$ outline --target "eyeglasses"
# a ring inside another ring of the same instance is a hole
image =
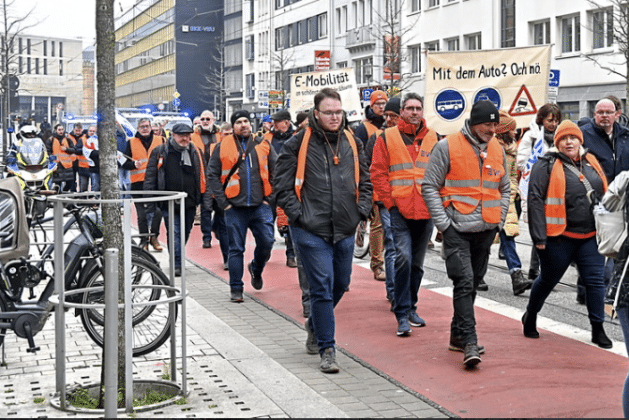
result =
[[[424,109],[422,107],[418,107],[408,106],[403,109],[405,110],[413,112],[420,112]]]
[[[342,116],[343,112],[342,110],[338,111],[318,111],[319,113],[329,117],[330,116],[335,116],[339,117]]]
[[[602,115],[612,115],[616,113],[616,111],[606,110],[600,110],[595,112],[597,113],[595,114]]]
[[[139,128],[137,129],[150,128],[152,127],[149,125],[141,125],[137,127]]]
[[[200,118],[201,121],[209,121],[213,120],[213,118]]]
[[[382,101],[378,101],[380,102],[375,102],[373,105],[373,106],[382,107],[386,106],[386,102]]]
[[[386,112],[388,113],[384,113],[384,118],[391,118],[391,119],[395,118],[399,118],[399,115],[398,115],[394,113],[390,113]]]

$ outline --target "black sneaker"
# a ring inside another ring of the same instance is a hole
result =
[[[336,355],[334,347],[330,347],[325,349],[321,356],[320,370],[325,373],[338,373],[340,369],[336,361]]]
[[[448,350],[449,349],[450,351],[463,352],[465,351],[464,347],[462,344],[451,341],[450,341]],[[485,354],[485,349],[483,345],[477,344],[477,346],[479,354]]]
[[[408,314],[408,320],[411,326],[414,327],[422,327],[426,326],[426,322],[420,317],[418,315],[415,310],[411,310]]]
[[[484,279],[481,279],[478,285],[476,286],[476,290],[479,291],[488,291],[488,286],[485,282]]]
[[[235,289],[231,289],[230,292],[230,299],[233,303],[234,302],[240,303],[244,301],[243,297],[243,293],[242,290]]]
[[[410,324],[408,318],[404,317],[398,319],[398,327],[396,333],[399,336],[409,336],[412,332]]]
[[[468,343],[465,347],[463,363],[469,368],[474,366],[480,363],[481,361],[480,355],[478,347],[476,343]]]
[[[261,290],[263,286],[263,280],[261,276],[262,275],[257,275],[257,276],[254,274],[252,266],[252,262],[251,261],[248,265],[248,269],[250,273],[251,277],[251,283],[253,288],[257,290]]]

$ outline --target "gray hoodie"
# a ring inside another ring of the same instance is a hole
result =
[[[483,220],[480,205],[470,214],[463,214],[459,212],[451,205],[444,209],[440,195],[440,190],[444,186],[446,176],[450,170],[450,160],[448,144],[448,137],[437,143],[432,151],[422,185],[422,194],[436,228],[442,232],[452,225],[457,232],[480,232],[496,228],[502,229],[509,205],[510,199],[510,181],[508,172],[501,178],[499,188],[501,195],[501,222],[497,224],[488,223]],[[476,155],[476,161],[470,159],[470,164],[481,161],[479,157],[481,152],[487,151],[487,144],[480,141],[473,136],[469,128],[469,120],[467,120],[461,132],[472,146]],[[504,167],[506,168],[506,160],[503,150]]]

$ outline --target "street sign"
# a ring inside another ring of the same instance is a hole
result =
[[[178,107],[181,105],[181,100],[177,98],[175,98],[172,102],[173,106]]]
[[[373,93],[374,90],[369,88],[367,88],[363,90],[363,101],[369,101],[372,93]]]
[[[161,111],[163,111],[165,107],[163,103],[159,103],[161,104],[158,104],[158,109]]]
[[[61,103],[57,103],[56,108],[59,110],[63,110],[64,106],[63,103],[59,102]]]
[[[560,70],[555,70],[551,69],[550,71],[549,78],[549,86],[554,87],[558,87],[560,82]]]
[[[179,92],[177,91],[176,90],[173,94],[173,97],[177,99],[181,96]]]

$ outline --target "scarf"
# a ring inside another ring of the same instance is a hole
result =
[[[554,146],[554,132],[550,132],[543,128],[544,138],[545,141],[548,146]]]
[[[172,145],[173,149],[181,154],[181,160],[182,166],[192,166],[191,158],[188,147],[183,147],[178,144],[174,139],[173,137],[169,140],[171,147]]]

